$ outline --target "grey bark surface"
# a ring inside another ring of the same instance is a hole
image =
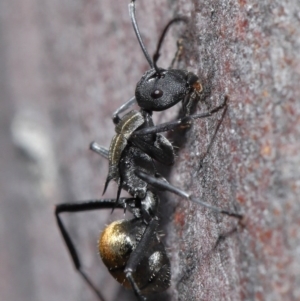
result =
[[[175,26],[168,36],[159,65],[167,68],[175,52],[176,39],[183,38],[184,47],[180,66],[199,75],[205,91],[196,112],[204,111],[220,103],[225,94],[229,97],[228,110],[222,115],[221,111],[208,118],[195,121],[193,127],[183,135],[172,132],[169,136],[179,148],[175,166],[165,172],[170,182],[208,203],[245,214],[243,222],[239,225],[235,219],[219,215],[170,194],[163,194],[160,215],[172,266],[172,284],[169,291],[148,300],[300,300],[300,294],[300,213],[300,84],[300,5],[298,0],[280,1],[265,0],[261,1],[240,0],[232,1],[137,0],[137,18],[150,53],[154,52],[158,38],[167,21],[177,15],[188,16],[188,25]],[[134,94],[135,85],[148,66],[135,38],[128,15],[127,1],[65,0],[3,0],[0,4],[0,143],[1,147],[0,168],[1,201],[0,206],[0,300],[98,300],[74,270],[55,223],[53,208],[58,203],[100,198],[108,169],[107,162],[87,149],[92,140],[108,147],[114,132],[111,113]],[[117,300],[134,300],[133,294],[120,287],[109,274],[97,254],[97,237],[104,225],[124,215],[102,211],[95,213],[78,213],[64,218],[80,252],[83,264],[108,301]],[[157,123],[175,118],[180,106],[172,110],[154,115]],[[106,197],[115,197],[116,185],[110,185]]]

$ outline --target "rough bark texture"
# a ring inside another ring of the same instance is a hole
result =
[[[139,0],[137,4],[137,17],[150,54],[154,51],[157,39],[167,21],[175,15],[185,15],[190,18],[185,31],[183,26],[174,27],[165,45],[160,65],[167,67],[175,51],[176,38],[183,37],[184,48],[181,65],[199,75],[205,89],[198,111],[204,111],[220,102],[225,93],[229,98],[228,110],[224,115],[220,112],[209,118],[195,121],[194,127],[183,136],[174,134],[170,136],[180,147],[176,164],[168,175],[170,182],[183,188],[202,200],[223,208],[242,212],[245,217],[241,225],[235,219],[218,215],[170,194],[162,199],[161,215],[172,264],[172,286],[165,294],[151,298],[159,300],[300,300],[300,259],[299,248],[300,204],[298,196],[300,192],[300,5],[298,0],[280,1],[263,0],[215,1],[159,0],[149,1]],[[1,237],[0,300],[97,300],[94,295],[75,272],[56,226],[53,214],[53,204],[100,197],[107,172],[107,162],[88,150],[88,143],[94,140],[107,147],[115,130],[110,117],[114,110],[133,95],[136,83],[148,67],[135,38],[127,12],[127,1],[97,0],[3,0],[0,4],[0,112],[1,174],[0,233]],[[88,272],[103,291],[107,301],[134,299],[132,293],[124,290],[112,279],[96,254],[97,233],[109,222],[118,218],[118,213],[97,212],[68,215],[65,219],[80,251],[81,257]],[[170,119],[172,115],[163,113],[156,118],[157,122]],[[112,185],[106,196],[114,198],[116,186]]]

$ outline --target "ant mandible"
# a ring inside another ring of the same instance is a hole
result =
[[[132,288],[139,300],[146,300],[145,295],[162,292],[169,287],[171,275],[170,270],[170,262],[164,247],[157,232],[159,221],[157,209],[160,201],[154,189],[171,192],[216,212],[240,219],[242,215],[212,206],[197,199],[188,193],[172,185],[157,172],[153,159],[168,165],[173,164],[174,160],[174,150],[172,144],[161,133],[181,126],[189,125],[193,119],[207,117],[226,105],[226,98],[221,105],[207,112],[200,114],[190,115],[191,102],[197,99],[202,88],[197,76],[192,73],[182,70],[170,69],[166,70],[157,67],[156,63],[159,56],[159,49],[165,34],[170,25],[179,19],[174,19],[166,27],[159,42],[156,53],[152,62],[142,41],[135,18],[135,0],[129,4],[130,17],[139,42],[151,68],[143,76],[136,88],[135,97],[119,108],[113,115],[116,133],[109,150],[93,142],[89,148],[109,160],[109,173],[105,184],[104,193],[110,180],[115,180],[118,185],[117,199],[103,199],[78,203],[67,203],[57,205],[55,212],[58,225],[73,261],[76,269],[97,295],[100,300],[104,301],[103,296],[83,270],[74,244],[62,221],[60,214],[66,212],[78,212],[103,209],[128,209],[133,215],[134,219],[117,221],[107,226],[100,236],[99,243],[99,251],[103,261],[114,278],[126,287]],[[184,117],[176,121],[154,126],[152,119],[152,111],[165,110],[183,100]],[[121,117],[118,116],[136,102],[140,105],[141,111],[133,110]],[[121,189],[125,190],[132,196],[128,198],[120,198]]]

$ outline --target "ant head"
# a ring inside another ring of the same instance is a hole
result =
[[[152,111],[161,111],[169,108],[173,106],[184,99],[184,98],[195,90],[199,92],[203,89],[200,84],[196,75],[190,72],[184,70],[172,69],[167,70],[159,68],[159,74],[155,69],[151,69],[146,72],[138,83],[135,92],[136,101],[141,108]]]
[[[180,17],[176,18],[170,21],[165,28],[159,40],[156,51],[152,60],[148,53],[146,48],[142,40],[135,16],[135,0],[132,0],[129,6],[129,12],[135,33],[143,53],[149,64],[151,69],[146,72],[138,83],[136,88],[135,95],[136,100],[139,106],[143,109],[151,111],[161,111],[169,108],[173,106],[195,91],[196,93],[201,92],[202,87],[196,75],[185,70],[171,69],[166,70],[158,67],[157,62],[160,55],[159,52],[164,38],[170,26],[174,23],[182,21],[186,22],[186,18]]]

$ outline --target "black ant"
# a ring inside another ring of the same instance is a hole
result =
[[[193,120],[210,116],[215,112],[226,106],[226,96],[222,104],[205,113],[190,115],[192,109],[198,101],[202,90],[202,86],[197,75],[191,72],[185,70],[172,68],[176,59],[179,55],[179,48],[169,69],[165,69],[157,67],[157,60],[159,59],[161,46],[167,32],[171,25],[181,21],[186,22],[186,19],[182,17],[175,18],[168,23],[163,31],[158,43],[157,48],[152,60],[149,55],[140,34],[135,15],[135,0],[132,0],[129,6],[129,13],[135,33],[141,48],[150,66],[149,70],[145,72],[141,79],[137,84],[134,97],[133,97],[114,112],[112,117],[113,121],[116,125],[116,132],[119,133],[119,125],[120,119],[119,115],[136,103],[141,109],[140,113],[134,111],[133,115],[136,121],[128,119],[127,123],[129,126],[128,132],[121,142],[111,143],[110,154],[110,164],[108,176],[105,185],[104,194],[109,182],[113,179],[117,180],[116,175],[121,154],[126,145],[129,138],[134,145],[138,147],[146,153],[152,158],[165,165],[172,165],[174,162],[174,150],[172,144],[167,142],[166,138],[158,133],[164,132],[180,128],[189,128]],[[152,112],[166,110],[182,101],[182,105],[183,117],[175,121],[154,126],[152,119]],[[119,183],[119,188],[117,198],[118,199],[123,185]],[[120,139],[120,136],[115,136],[113,140]]]
[[[168,165],[173,164],[174,158],[174,150],[172,144],[163,136],[158,133],[184,126],[189,126],[192,120],[209,116],[226,105],[226,98],[221,105],[205,113],[193,115],[189,115],[190,101],[194,101],[198,96],[201,86],[196,75],[186,71],[172,69],[166,70],[156,67],[161,42],[170,24],[175,22],[171,21],[162,34],[157,51],[152,62],[141,39],[135,18],[135,4],[133,0],[129,5],[130,16],[141,47],[151,67],[145,74],[137,85],[135,97],[118,109],[113,117],[116,133],[109,150],[105,149],[94,142],[90,146],[93,151],[101,155],[109,161],[109,171],[104,192],[110,180],[115,180],[118,184],[117,199],[104,199],[79,203],[67,203],[57,205],[55,213],[59,227],[75,266],[78,271],[102,301],[103,297],[82,269],[76,249],[59,215],[64,212],[77,212],[102,209],[127,209],[133,214],[134,218],[130,220],[123,220],[114,222],[107,227],[100,236],[99,243],[99,251],[103,261],[114,278],[126,287],[133,289],[139,300],[146,300],[145,295],[162,292],[170,286],[170,263],[163,244],[157,232],[159,221],[157,209],[159,201],[155,189],[172,192],[180,196],[217,212],[241,219],[241,215],[214,207],[197,199],[188,193],[172,185],[157,172],[153,159]],[[180,101],[183,101],[185,117],[176,121],[154,126],[151,115],[152,111],[164,110],[174,105]],[[136,100],[142,111],[130,111],[121,118],[117,115],[129,108]],[[132,196],[128,198],[119,198],[121,189],[125,190]]]

